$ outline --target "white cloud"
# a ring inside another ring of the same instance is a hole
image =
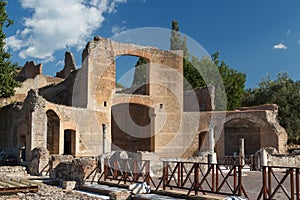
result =
[[[281,42],[273,46],[274,49],[287,49],[287,46]]]
[[[19,39],[14,36],[10,36],[12,37],[9,37],[5,39],[6,47],[6,48],[8,47],[10,48],[14,51],[21,49],[22,45],[22,40]]]
[[[66,46],[70,47],[74,47],[78,49],[82,49],[87,41],[98,28],[100,28],[105,19],[102,13],[112,13],[116,11],[117,4],[126,2],[126,0],[93,0],[89,1],[85,0],[20,0],[23,9],[27,9],[32,11],[32,16],[23,19],[24,29],[17,31],[16,35],[7,38],[6,42],[6,46],[14,50],[19,50],[19,56],[24,59],[31,57],[46,60],[53,60],[53,53],[58,50],[64,49]]]
[[[111,31],[113,35],[117,35],[122,32],[126,30],[126,26],[113,25]]]

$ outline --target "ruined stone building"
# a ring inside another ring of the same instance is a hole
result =
[[[3,100],[1,104],[7,104],[0,109],[0,151],[5,151],[11,157],[19,158],[23,148],[23,158],[30,159],[32,150],[37,147],[44,147],[52,154],[69,154],[77,157],[86,156],[96,156],[103,153],[118,150],[152,152],[160,157],[166,157],[173,158],[194,156],[208,150],[208,135],[209,127],[213,124],[215,135],[215,150],[219,158],[238,152],[238,141],[242,136],[245,140],[245,148],[246,154],[252,154],[262,147],[273,147],[284,153],[286,149],[287,135],[285,131],[278,123],[276,119],[278,109],[276,105],[269,105],[246,108],[230,112],[220,111],[214,111],[214,88],[210,87],[183,92],[183,61],[181,52],[160,50],[155,48],[115,42],[104,38],[97,37],[88,43],[82,54],[82,64],[80,69],[76,69],[74,60],[71,54],[66,53],[65,68],[54,77],[42,75],[42,65],[36,65],[32,62],[27,62],[18,76],[18,80],[22,81],[22,86],[16,89],[16,95],[10,99]],[[146,59],[147,78],[146,83],[130,92],[116,92],[116,58],[123,55],[131,55]]]

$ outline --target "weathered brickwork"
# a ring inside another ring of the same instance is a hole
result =
[[[276,120],[278,109],[273,105],[262,107],[243,108],[230,112],[214,111],[214,87],[210,87],[183,92],[183,65],[182,52],[161,50],[156,48],[120,43],[96,36],[93,41],[89,42],[83,52],[81,68],[75,70],[75,63],[70,53],[66,55],[64,70],[57,74],[60,78],[53,78],[42,75],[40,71],[35,72],[36,67],[34,65],[32,74],[24,81],[22,87],[18,89],[16,96],[23,95],[19,100],[20,104],[14,104],[4,107],[0,111],[0,124],[0,150],[9,152],[13,156],[19,158],[21,149],[25,148],[25,157],[29,162],[32,157],[32,149],[37,148],[46,148],[50,154],[68,154],[76,157],[85,156],[95,156],[115,150],[124,149],[135,153],[139,151],[148,151],[154,153],[157,157],[168,158],[187,157],[196,156],[209,150],[208,131],[213,126],[216,144],[215,149],[219,158],[237,151],[237,142],[240,137],[245,138],[246,153],[253,153],[259,147],[274,147],[282,153],[286,151],[287,134]],[[131,55],[145,58],[149,61],[148,65],[146,82],[147,95],[116,93],[116,57],[122,55]]]

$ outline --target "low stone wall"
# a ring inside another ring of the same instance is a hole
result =
[[[267,166],[275,166],[292,167],[300,167],[300,155],[294,154],[278,154],[278,152],[272,148],[273,149],[268,148],[266,149],[262,149],[261,152],[262,156],[261,154],[262,165]]]

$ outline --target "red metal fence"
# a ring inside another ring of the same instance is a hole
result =
[[[128,181],[129,183],[136,182],[145,182],[149,185],[151,184],[155,186],[154,182],[150,176],[150,161],[148,160],[140,160],[126,159],[114,160],[104,159],[104,171],[102,175],[104,175],[104,181],[111,180],[115,180],[119,183],[123,181],[125,185]]]
[[[163,161],[163,175],[162,179],[163,185],[163,189],[166,190],[168,186],[171,189],[175,188],[188,191],[188,195],[192,190],[197,196],[198,192],[207,193],[212,193],[224,195],[232,195],[243,196],[247,197],[247,194],[242,184],[242,166],[238,165],[232,165],[229,170],[220,169],[222,165],[216,164],[199,163],[187,162],[177,162]]]
[[[161,189],[166,190],[171,189],[175,189],[187,191],[188,196],[193,191],[197,196],[200,191],[202,194],[210,193],[229,196],[243,196],[249,199],[243,183],[243,178],[242,174],[243,166],[239,165],[210,164],[204,163],[169,161],[163,161],[162,176],[158,184],[159,178],[155,182],[150,175],[150,160],[142,160],[126,159],[114,160],[104,159],[104,170],[99,180],[103,177],[105,181],[117,181],[118,184],[122,182],[124,184],[136,182],[145,182],[149,185],[154,186],[155,190]],[[256,200],[264,199],[262,200],[280,199],[300,200],[300,186],[299,184],[300,168],[265,166],[262,169],[261,189]]]
[[[266,200],[278,198],[278,197],[279,192],[284,196],[279,198],[283,199],[294,200],[300,200],[299,186],[300,188],[299,182],[300,168],[280,167],[268,166],[264,166],[263,169],[262,175],[263,185],[260,193],[257,199],[262,199]],[[281,171],[281,177],[280,174],[278,171]],[[280,192],[281,189],[282,192]]]

